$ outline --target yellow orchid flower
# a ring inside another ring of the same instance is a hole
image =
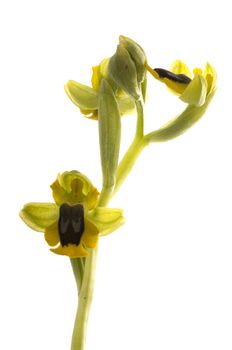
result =
[[[216,91],[216,70],[208,63],[207,63],[203,72],[201,68],[195,68],[192,75],[187,65],[183,62],[178,60],[173,63],[170,71],[161,68],[153,69],[146,63],[146,68],[155,78],[163,83],[173,92],[178,95],[181,100],[187,104],[187,106],[183,112],[158,129],[153,131],[145,136],[146,143],[155,142],[161,142],[170,140],[182,134],[195,124],[197,121],[201,119],[212,100]]]
[[[178,95],[181,100],[186,103],[190,105],[201,106],[205,103],[207,98],[211,93],[215,91],[216,85],[216,72],[212,66],[208,62],[206,65],[204,71],[200,68],[194,68],[192,75],[186,64],[179,60],[177,60],[173,63],[170,71],[165,69],[159,68],[152,69],[147,63],[145,64],[147,69],[155,78],[163,83],[173,92]]]
[[[99,193],[86,176],[77,171],[70,171],[59,175],[55,181],[51,186],[55,203],[29,203],[24,206],[19,215],[27,225],[35,231],[44,232],[44,237],[48,245],[52,247],[50,250],[56,254],[69,256],[71,258],[87,257],[89,253],[87,248],[95,248],[98,241],[99,235],[104,235],[113,231],[123,224],[124,221],[121,209],[117,209],[96,207],[99,195]]]
[[[127,95],[120,90],[116,90],[115,84],[108,76],[108,70],[109,58],[105,58],[99,65],[92,67],[92,77],[91,79],[92,87],[87,86],[79,83],[73,80],[69,80],[64,87],[66,93],[70,99],[80,110],[83,115],[88,118],[94,120],[98,120],[98,102],[100,85],[102,78],[107,78],[111,85],[115,90],[115,95],[119,108],[120,114],[122,115],[129,114],[133,113],[135,109],[135,105],[132,99]]]
[[[82,114],[90,119],[98,120],[98,113],[99,93],[101,81],[103,79],[107,80],[111,87],[115,96],[119,109],[121,115],[135,113],[135,100],[140,99],[142,93],[144,101],[146,97],[146,69],[145,64],[146,60],[146,56],[142,47],[129,38],[121,35],[119,38],[119,44],[115,53],[112,57],[103,59],[100,64],[92,68],[92,80],[91,78],[92,87],[81,84],[73,80],[69,80],[65,85],[65,91],[73,103],[78,106]]]

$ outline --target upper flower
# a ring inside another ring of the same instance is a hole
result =
[[[151,132],[145,136],[146,143],[155,142],[161,142],[170,140],[180,135],[185,132],[197,122],[204,114],[210,103],[211,102],[216,90],[216,72],[212,66],[208,63],[207,63],[203,72],[201,68],[195,68],[192,75],[186,64],[178,60],[173,63],[170,71],[160,68],[152,69],[147,63],[145,64],[147,69],[155,78],[163,83],[174,93],[178,95],[181,100],[187,104],[184,111],[156,130]]]
[[[142,93],[145,99],[146,89],[146,67],[145,69],[146,56],[141,46],[129,38],[120,35],[119,40],[119,44],[115,53],[112,57],[103,59],[99,65],[93,67],[92,80],[91,78],[92,88],[72,80],[70,80],[66,83],[65,88],[66,93],[73,103],[79,107],[82,114],[91,119],[98,119],[99,95],[100,85],[103,78],[109,83],[115,95],[121,115],[134,113],[135,109],[135,105],[134,100],[139,99]]]
[[[104,235],[113,231],[123,224],[124,220],[121,210],[101,207],[96,207],[99,194],[97,190],[86,176],[77,171],[70,171],[59,175],[55,181],[51,186],[55,203],[29,203],[24,206],[19,215],[27,225],[36,231],[44,232],[44,236],[47,243],[52,247],[50,250],[56,254],[65,255],[73,258],[84,257],[88,255],[88,248],[95,248],[98,242],[99,234]]]
[[[69,80],[65,85],[65,91],[72,102],[77,106],[78,106],[82,114],[88,118],[96,120],[98,119],[98,105],[99,93],[100,85],[102,78],[107,78],[108,82],[110,80],[108,76],[108,70],[109,58],[105,58],[99,65],[92,67],[92,77],[91,79],[92,87],[87,86],[73,80]],[[120,90],[114,93],[118,104],[121,115],[134,113],[135,107],[133,100],[127,95]],[[111,80],[110,82],[111,86],[115,85]]]
[[[153,69],[147,64],[146,65],[147,70],[158,80],[164,83],[173,92],[177,94],[182,101],[190,105],[201,106],[206,102],[208,96],[215,91],[216,87],[216,72],[212,66],[208,62],[206,65],[204,71],[200,68],[193,69],[193,75],[185,63],[177,59],[173,64],[170,71],[161,68],[157,68]]]

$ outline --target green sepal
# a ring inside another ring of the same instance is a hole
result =
[[[126,48],[126,49],[129,53],[135,65],[137,73],[137,79],[138,83],[142,83],[144,80],[146,73],[145,63],[147,60],[144,50],[137,43],[131,39],[127,37],[121,35],[119,38],[120,44],[121,45]]]
[[[141,89],[144,103],[145,101],[146,103],[147,93],[147,78],[146,75],[142,83],[141,84]]]
[[[94,89],[85,85],[84,85],[72,80],[69,80],[65,85],[64,87],[65,91],[72,102],[77,106],[82,109],[87,110],[96,110],[98,107],[98,92]]]
[[[135,112],[135,104],[131,97],[127,95],[123,95],[116,98],[117,100],[118,105],[120,112],[121,115],[127,114],[131,114]]]
[[[99,136],[100,148],[101,160],[103,179],[103,187],[108,190],[112,190],[115,183],[115,176],[117,168],[118,162],[119,153],[121,136],[121,122],[120,113],[117,101],[113,91],[110,85],[106,79],[102,78],[100,87],[99,98],[99,109],[98,113],[99,117]]]
[[[207,83],[204,77],[200,75],[196,75],[194,78],[188,85],[182,94],[181,93],[180,99],[184,102],[190,104],[188,105],[201,106],[205,103],[205,101],[207,93]]]
[[[122,225],[124,224],[125,220],[123,215],[123,211],[121,209],[109,208],[101,207],[97,207],[88,213],[88,219],[94,224],[98,227],[100,235],[103,236],[108,234],[114,231]]]
[[[109,62],[108,71],[109,76],[113,79],[118,86],[133,98],[137,101],[140,97],[140,93],[138,85],[136,67],[129,53],[123,46],[119,44],[116,53],[111,58]]]
[[[59,213],[59,209],[57,205],[53,203],[27,203],[20,212],[19,214],[22,220],[31,228],[36,231],[43,232],[46,228],[50,226],[58,219]]]

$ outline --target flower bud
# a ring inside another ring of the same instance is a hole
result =
[[[139,85],[144,81],[146,72],[145,66],[146,58],[145,54],[142,48],[136,43],[132,40],[124,36],[120,36],[119,40],[120,40],[116,53],[111,58],[109,62],[108,72],[110,77],[114,80],[117,85],[134,99],[136,100],[140,99],[141,93]]]
[[[121,35],[119,38],[120,42],[120,45],[127,49],[136,67],[138,83],[142,83],[144,81],[146,72],[145,65],[145,63],[147,60],[145,53],[141,46],[139,45],[131,39]]]
[[[109,72],[108,70],[110,76],[118,86],[120,88],[130,95],[133,99],[138,100],[140,97],[140,92],[137,79],[137,74],[135,65],[130,56],[127,50],[122,46],[118,45],[115,55],[111,57],[109,64]]]

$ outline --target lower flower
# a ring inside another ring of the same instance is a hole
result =
[[[27,203],[20,212],[20,216],[25,223],[35,231],[44,232],[44,237],[47,243],[52,247],[50,250],[57,254],[69,256],[71,258],[88,257],[88,248],[95,248],[98,242],[99,236],[110,233],[123,224],[124,220],[122,211],[119,209],[105,208],[97,207],[99,193],[86,176],[77,171],[71,171],[58,175],[56,180],[51,186],[55,203]]]

